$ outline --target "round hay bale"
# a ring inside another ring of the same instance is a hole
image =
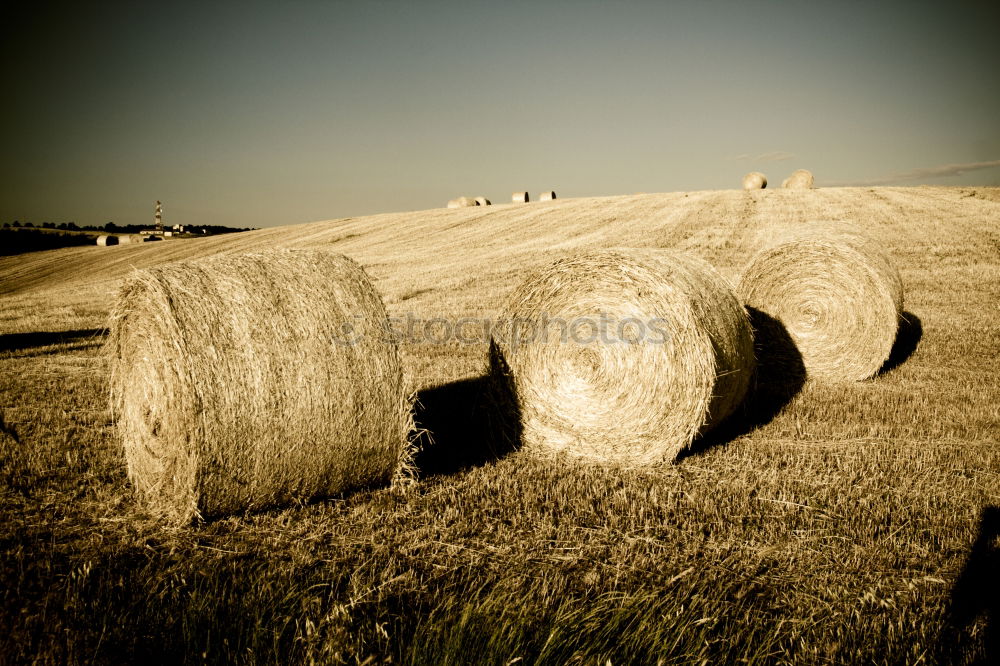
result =
[[[524,191],[525,192],[514,192],[512,195],[512,203],[526,203],[530,200],[528,192]]]
[[[539,197],[539,201],[548,201],[557,199],[555,191],[548,191],[540,193]]]
[[[783,241],[757,253],[744,270],[737,289],[745,305],[761,311],[780,322],[787,330],[800,354],[808,376],[837,381],[864,380],[876,374],[889,357],[896,337],[903,306],[903,287],[898,271],[878,245],[859,233],[820,226],[792,234]]]
[[[388,323],[384,304],[365,272],[349,258],[327,252],[283,251],[171,264],[134,273],[122,286],[110,323],[111,404],[127,462],[129,477],[149,509],[173,523],[254,510],[390,482],[408,459],[411,419],[396,342],[386,335]]]
[[[791,174],[782,182],[782,187],[786,189],[809,189],[813,187],[814,181],[813,174],[809,171],[804,169],[798,169]]]
[[[755,365],[751,326],[729,283],[707,263],[686,255],[665,250],[627,250],[595,251],[564,259],[530,276],[513,294],[491,344],[491,373],[496,394],[510,397],[506,411],[515,413],[521,446],[530,451],[558,453],[627,465],[645,465],[673,459],[695,439],[727,417],[743,399]]]
[[[480,205],[475,198],[463,196],[450,200],[447,204],[447,208],[455,208],[470,207]]]
[[[476,197],[475,201],[477,202],[477,205],[483,206],[487,206],[491,205],[491,201],[485,197],[481,196],[480,197]]]
[[[755,171],[746,174],[742,180],[742,188],[745,190],[765,189],[767,185],[767,178],[763,173]]]
[[[118,244],[119,240],[117,236],[111,235],[99,235],[96,240],[96,244],[99,246],[113,246]]]

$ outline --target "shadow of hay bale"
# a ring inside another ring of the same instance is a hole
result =
[[[888,358],[876,375],[880,376],[889,373],[901,365],[912,356],[918,347],[923,334],[922,322],[918,316],[910,312],[902,312],[895,342]]]
[[[81,346],[94,346],[102,344],[108,332],[108,328],[94,328],[63,331],[46,331],[22,333],[15,333],[0,335],[0,352],[9,352],[62,344],[73,344]]]
[[[979,648],[968,645],[969,639],[961,634],[978,620],[985,619],[985,630],[982,634],[984,663],[1000,664],[1000,506],[991,505],[984,508],[981,514],[978,533],[964,566],[951,592],[951,598],[946,625],[939,642],[938,648],[942,663],[972,663],[956,654]]]
[[[761,311],[751,307],[746,307],[754,333],[754,349],[757,360],[757,368],[746,398],[737,411],[715,429],[695,440],[692,445],[677,457],[678,462],[690,456],[699,454],[715,446],[724,444],[772,421],[791,400],[800,392],[806,381],[806,371],[802,357],[788,331],[780,321]]]
[[[419,448],[414,458],[414,464],[421,476],[452,473],[497,460],[519,448],[521,423],[519,412],[507,379],[502,373],[492,372],[484,376],[451,382],[426,389],[417,393],[414,418],[416,429],[425,431],[418,436]],[[491,365],[496,363],[495,350],[491,350]]]

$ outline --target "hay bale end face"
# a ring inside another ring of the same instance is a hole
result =
[[[498,394],[511,396],[508,411],[518,414],[520,442],[527,451],[557,453],[625,465],[646,465],[670,460],[731,413],[743,399],[755,366],[752,333],[746,312],[724,278],[703,261],[667,250],[627,250],[597,251],[562,260],[530,276],[513,294],[492,341],[491,371]]]
[[[119,240],[117,236],[111,235],[99,235],[96,240],[96,244],[99,246],[113,246],[118,244]]]
[[[754,256],[742,274],[737,290],[745,304],[763,312],[782,323],[798,349],[808,376],[832,381],[853,381],[866,379],[876,374],[889,357],[896,338],[903,306],[903,288],[899,274],[889,258],[875,243],[858,232],[820,225],[800,232]]]
[[[465,196],[450,200],[447,204],[447,208],[454,208],[471,207],[480,205],[478,201],[474,198]]]
[[[476,200],[477,205],[483,206],[487,206],[491,205],[491,201],[485,197],[481,196],[480,197],[476,197],[475,202]]]
[[[765,189],[767,185],[767,181],[766,177],[763,173],[754,171],[746,174],[742,180],[742,188],[745,190]]]
[[[512,195],[512,203],[526,203],[530,200],[528,192],[524,191],[525,192],[514,192]]]
[[[546,191],[539,194],[539,201],[548,201],[557,199],[555,191]]]
[[[814,179],[813,175],[810,171],[803,169],[798,169],[791,174],[782,182],[782,187],[786,189],[811,189],[814,185]]]
[[[122,286],[110,323],[111,404],[126,457],[129,478],[151,511],[175,523],[265,508],[390,482],[409,456],[410,404],[405,396],[400,358],[395,342],[386,336],[387,317],[383,302],[362,268],[344,256],[319,252],[277,251],[266,254],[219,257],[201,261],[171,264],[134,273]]]

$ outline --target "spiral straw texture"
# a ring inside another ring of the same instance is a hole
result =
[[[112,408],[125,452],[129,477],[150,510],[175,523],[257,509],[389,482],[407,459],[411,419],[397,347],[387,336],[387,314],[381,299],[364,271],[348,257],[323,252],[275,251],[265,254],[220,257],[138,271],[123,284],[110,325]]]
[[[644,465],[673,459],[697,437],[723,420],[743,400],[754,365],[752,334],[747,316],[727,281],[706,263],[692,257],[668,251],[632,249],[592,252],[561,260],[530,276],[513,294],[504,313],[504,323],[495,331],[491,358],[492,374],[504,376],[520,420],[521,446],[537,452],[562,452],[585,458],[628,465]]]
[[[829,380],[851,381],[866,379],[876,374],[889,357],[896,337],[903,306],[903,287],[897,269],[875,242],[856,231],[813,225],[756,254],[742,273],[738,291],[746,306],[761,310],[783,324],[797,347],[809,376]]]

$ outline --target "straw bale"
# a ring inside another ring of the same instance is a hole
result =
[[[742,180],[742,188],[745,190],[765,189],[767,185],[767,178],[763,173],[755,171],[746,174]]]
[[[589,252],[561,260],[529,276],[512,295],[491,344],[491,375],[500,393],[511,396],[508,410],[517,414],[521,446],[537,452],[562,453],[598,461],[640,466],[671,459],[733,412],[745,395],[754,366],[752,333],[747,315],[726,279],[701,260],[673,251],[626,249]]]
[[[811,189],[814,184],[814,179],[813,175],[810,171],[803,169],[798,169],[791,174],[782,182],[782,187],[786,189]]]
[[[128,476],[150,510],[176,523],[281,505],[390,482],[406,463],[411,419],[396,342],[388,336],[386,308],[365,272],[349,258],[331,253],[282,250],[261,254],[218,257],[137,271],[122,285],[110,324],[111,403],[128,467]]]
[[[903,308],[903,288],[899,273],[886,253],[872,240],[856,229],[834,224],[814,224],[785,235],[784,239],[758,252],[743,271],[737,290],[745,305],[764,312],[784,325],[801,355],[807,374],[812,377],[838,381],[862,380],[875,375],[889,357],[896,337]]]
[[[457,208],[477,206],[481,204],[474,198],[465,196],[450,200],[447,204],[447,208]]]

